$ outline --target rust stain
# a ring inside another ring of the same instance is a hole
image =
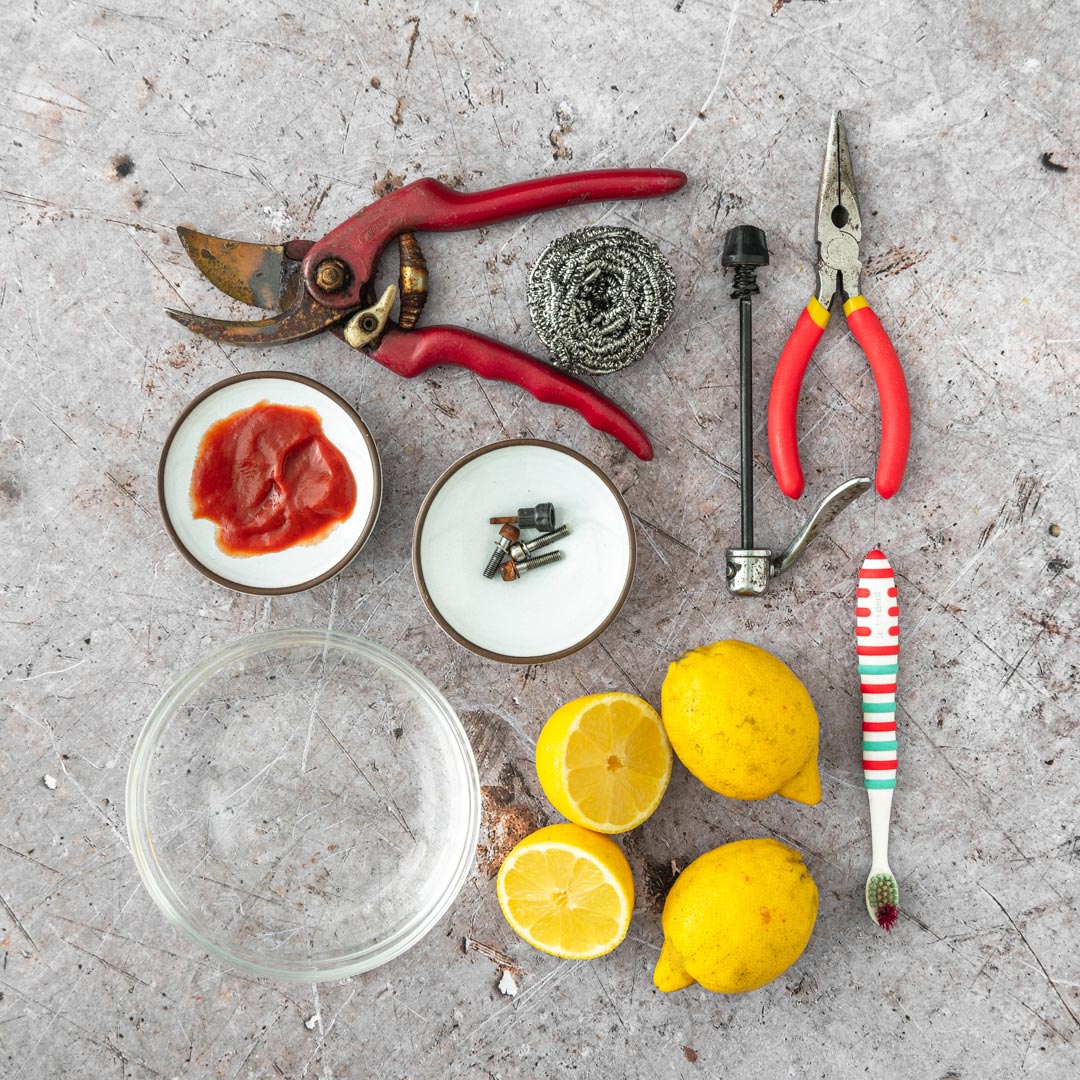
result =
[[[401,188],[405,182],[404,176],[387,169],[383,177],[375,182],[372,187],[372,193],[377,198],[381,198]]]
[[[553,160],[568,160],[572,159],[573,153],[572,149],[566,145],[562,132],[558,129],[552,129],[549,135],[549,141],[554,149],[553,156]]]
[[[11,477],[6,477],[0,480],[0,506],[10,506],[20,501],[22,497],[22,490],[17,480]]]
[[[693,1064],[697,1062],[699,1058],[699,1053],[693,1048],[687,1045],[683,1045],[681,1048],[686,1059],[689,1063]],[[786,2],[786,0],[782,0],[782,2]]]
[[[872,276],[893,276],[912,268],[926,258],[927,252],[908,249],[902,246],[894,246],[883,253],[868,260],[865,266],[865,272]]]
[[[114,179],[123,179],[127,177],[135,171],[135,164],[132,158],[126,154],[117,154],[112,159],[111,163],[112,174]]]
[[[553,149],[553,160],[571,160],[573,156],[573,150],[566,144],[565,137],[573,131],[573,112],[568,102],[563,102],[557,107],[555,117],[558,125],[549,132],[549,141]]]
[[[488,878],[495,877],[505,857],[516,844],[542,826],[539,815],[528,807],[515,803],[513,793],[508,787],[501,785],[487,785],[481,787],[482,803],[482,813],[479,843],[477,847],[477,860],[480,871]]]
[[[462,190],[465,186],[465,179],[459,174],[451,174],[439,173],[435,178],[455,190]]]
[[[177,343],[166,350],[164,354],[164,359],[169,366],[174,369],[182,369],[193,359],[187,353],[187,348],[185,344],[181,343]]]
[[[331,182],[322,190],[315,200],[309,212],[308,219],[310,223],[320,208],[323,202],[329,193],[333,185]]]
[[[413,23],[413,29],[408,42],[408,53],[405,67],[407,71],[410,68],[413,57],[415,46],[419,36],[420,16],[416,15],[411,17],[406,20],[406,24]]]
[[[644,908],[657,915],[662,914],[668,893],[679,873],[679,863],[676,859],[662,860],[649,858],[640,849],[641,841],[635,830],[625,835],[625,851],[640,865],[641,894]]]
[[[1019,609],[1016,610],[1019,617],[1039,627],[1051,636],[1058,636],[1067,641],[1074,641],[1075,635],[1071,633],[1051,616],[1050,613],[1045,612],[1039,615]]]

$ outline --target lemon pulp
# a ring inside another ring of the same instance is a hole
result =
[[[632,875],[625,857],[613,840],[573,824],[557,824],[543,828],[522,840],[506,857],[498,874],[497,889],[500,906],[511,928],[531,946],[553,955],[569,959],[589,959],[609,953],[623,940],[629,927],[634,895]]]
[[[537,743],[536,758],[538,777],[547,797],[562,815],[578,825],[603,833],[624,832],[641,824],[654,812],[666,791],[672,768],[672,748],[659,714],[646,701],[626,693],[605,693],[576,699],[561,707],[547,722]]]

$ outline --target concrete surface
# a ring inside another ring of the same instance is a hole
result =
[[[0,13],[2,221],[0,279],[3,736],[0,742],[0,1072],[5,1077],[847,1077],[1075,1077],[1080,1071],[1080,824],[1077,809],[1077,410],[1080,124],[1075,7],[1065,3],[829,3],[752,0],[530,4],[271,3],[9,0]],[[212,648],[258,629],[294,625],[355,630],[411,658],[444,687],[472,735],[488,801],[483,857],[451,912],[416,950],[366,977],[322,987],[266,985],[221,969],[164,921],[139,883],[126,843],[123,797],[128,754],[150,706],[177,675]],[[667,202],[559,212],[475,234],[425,240],[435,288],[428,321],[453,320],[535,350],[525,303],[526,268],[551,238],[597,218],[642,229],[670,255],[680,287],[676,318],[642,363],[602,384],[654,433],[658,457],[643,465],[571,414],[451,368],[407,384],[328,338],[265,351],[224,350],[188,335],[161,314],[165,305],[224,310],[187,261],[171,229],[179,222],[242,238],[316,237],[370,199],[376,183],[436,174],[470,189],[585,166],[662,164],[686,169],[689,187]],[[532,771],[532,740],[555,705],[576,694],[620,687],[656,700],[667,663],[684,649],[732,635],[771,647],[804,677],[821,711],[824,799],[819,807],[727,802],[678,769],[661,811],[626,843],[640,893],[630,939],[603,961],[565,964],[528,949],[501,920],[490,875],[510,838],[549,815]],[[576,656],[540,669],[483,662],[445,639],[421,606],[407,561],[412,521],[430,482],[463,451],[509,434],[556,438],[595,459],[624,491],[636,518],[641,558],[630,602],[603,638]],[[230,594],[196,574],[172,548],[155,508],[156,456],[173,417],[201,389],[236,370],[293,369],[329,383],[356,403],[383,451],[385,504],[373,541],[346,573],[305,595],[270,600]],[[810,489],[799,506],[781,498],[770,476],[762,428],[771,362],[811,289],[812,211],[830,109],[845,108],[866,225],[867,293],[895,338],[909,377],[915,420],[910,473],[894,501],[866,497],[765,601],[734,601],[722,587],[722,551],[737,535],[735,311],[718,258],[726,227],[745,220],[766,228],[773,257],[756,308],[759,536],[784,541],[814,498],[876,457],[876,395],[864,360],[838,318],[806,380],[801,431]],[[738,1000],[691,989],[663,998],[649,980],[661,939],[659,907],[671,871],[721,841],[776,834],[802,849],[822,891],[818,928],[799,963],[768,988]],[[859,558],[879,542],[898,566],[903,609],[902,764],[892,840],[904,914],[891,939],[870,925],[860,896],[869,858],[852,647],[851,589]],[[520,969],[516,998],[499,994],[501,952]]]

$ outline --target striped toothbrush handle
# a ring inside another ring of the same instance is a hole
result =
[[[860,569],[856,597],[856,647],[862,699],[862,737],[864,784],[868,790],[892,790],[896,785],[897,755],[896,696],[899,650],[899,611],[894,573],[885,555],[876,548],[866,556]]]

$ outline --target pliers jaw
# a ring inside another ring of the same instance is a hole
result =
[[[818,282],[816,295],[819,302],[827,311],[838,290],[845,301],[859,293],[862,267],[859,256],[861,237],[861,219],[846,132],[840,112],[836,111],[833,116],[822,172],[817,203],[816,236],[819,251],[817,266]]]
[[[910,445],[910,405],[905,377],[893,344],[860,289],[861,265],[859,258],[861,222],[849,151],[841,115],[836,111],[832,119],[817,205],[818,287],[795,326],[777,362],[770,394],[768,420],[769,442],[774,471],[781,490],[791,498],[801,497],[805,480],[799,458],[797,420],[799,392],[814,351],[830,319],[829,307],[837,291],[842,294],[847,327],[867,357],[881,403],[881,438],[876,487],[882,498],[889,498],[900,489]]]

